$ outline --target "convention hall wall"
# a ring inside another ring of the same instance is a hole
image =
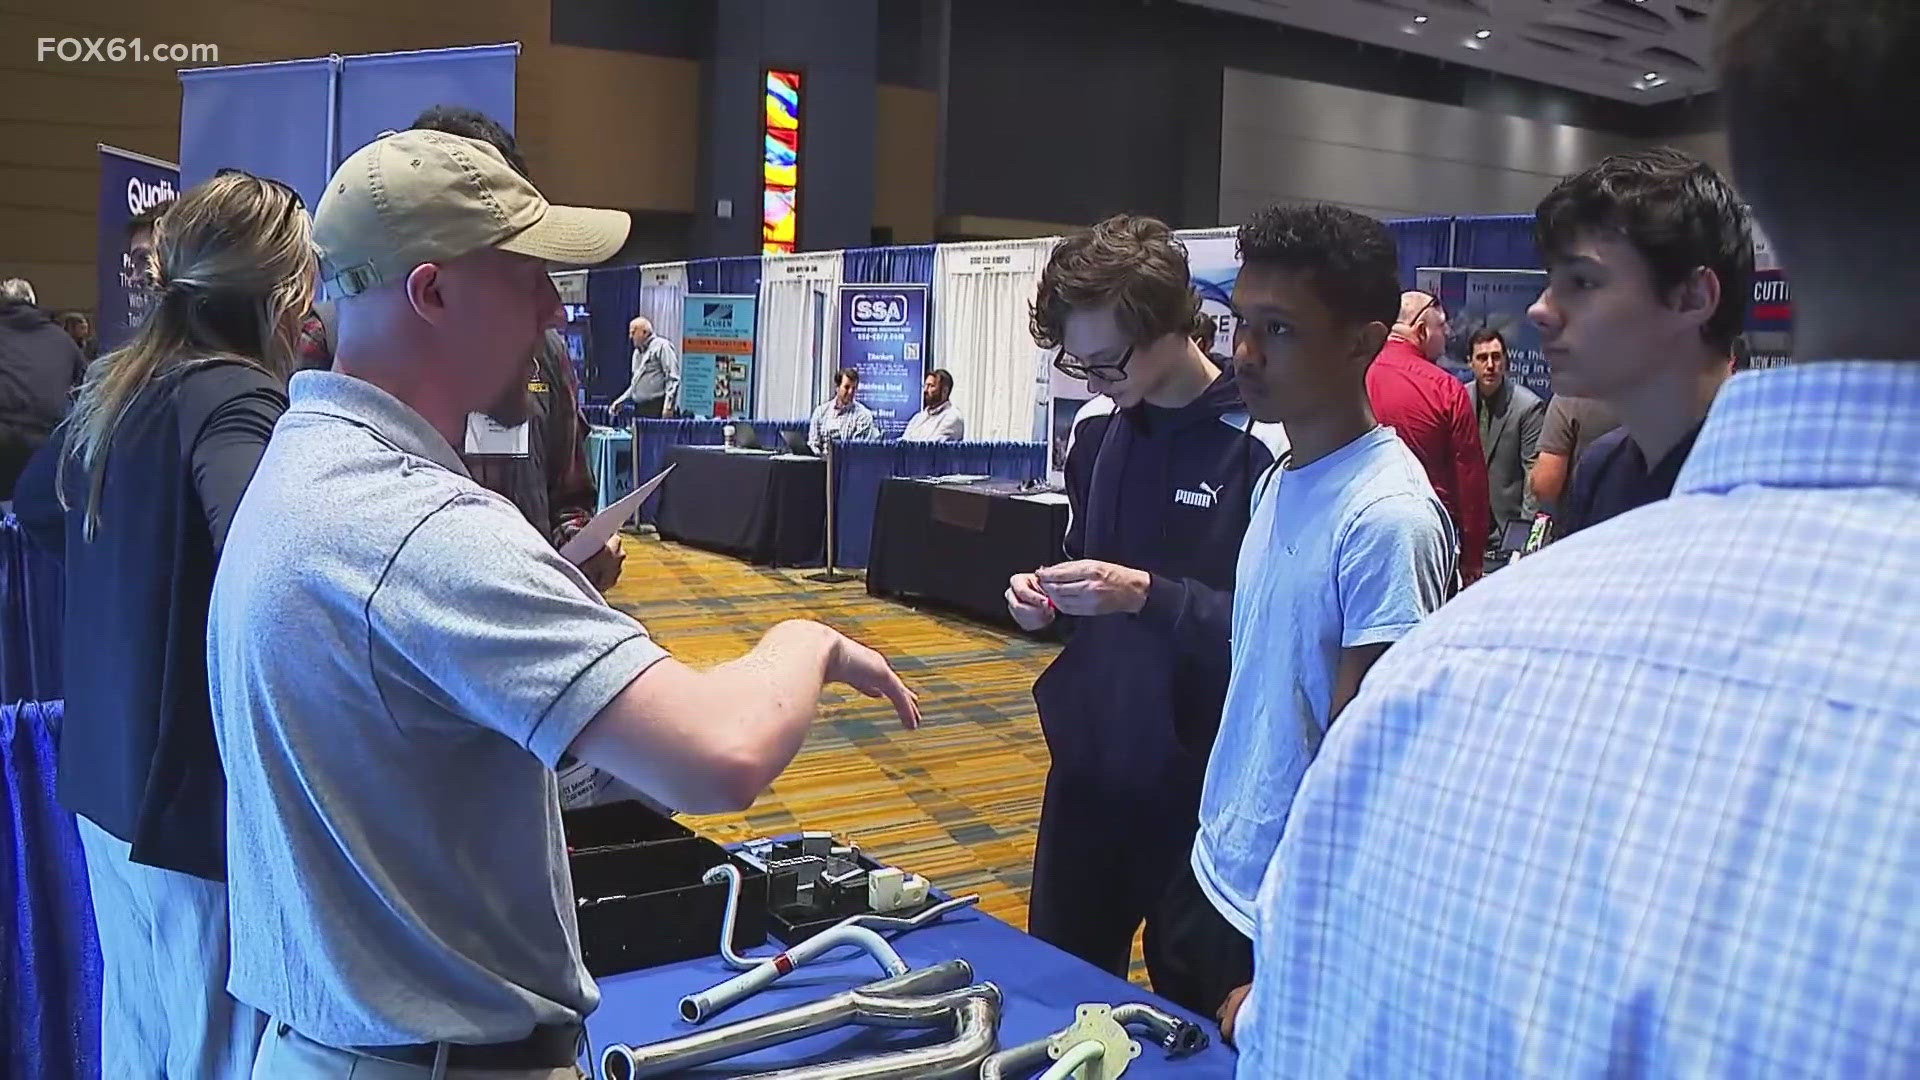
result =
[[[33,280],[43,303],[56,307],[92,307],[98,170],[95,145],[102,142],[170,160],[177,157],[180,93],[175,64],[38,63],[30,44],[39,37],[141,37],[147,42],[215,43],[222,64],[512,41],[523,43],[517,82],[517,136],[542,187],[554,198],[634,211],[635,235],[623,257],[637,260],[685,256],[693,220],[700,106],[698,58],[556,42],[549,0],[466,0],[456,18],[434,0],[189,0],[159,8],[101,0],[11,0],[6,21],[14,44],[0,62],[0,271]],[[938,98],[931,89],[883,84],[876,100],[876,138],[892,152],[876,155],[874,219],[901,243],[932,239]]]
[[[1530,209],[1543,177],[1586,165],[1609,149],[1667,141],[1721,158],[1710,101],[1644,108],[1167,0],[1119,4],[1101,0],[969,0],[952,6],[944,214],[1064,224],[1082,223],[1122,210],[1155,214],[1187,228],[1228,222],[1260,196],[1330,198],[1386,214],[1499,212]]]
[[[895,243],[920,242],[977,228],[1030,233],[1085,223],[1121,209],[1156,214],[1185,227],[1219,224],[1263,197],[1330,197],[1389,214],[1522,209],[1552,174],[1619,145],[1674,140],[1714,160],[1725,158],[1707,104],[1637,108],[1165,0],[885,0],[877,6],[872,235]],[[184,0],[161,9],[106,0],[11,0],[7,22],[20,45],[0,60],[0,263],[34,281],[51,306],[91,306],[98,142],[172,159],[178,148],[179,91],[173,65],[40,63],[26,43],[45,35],[216,43],[223,64],[520,40],[517,131],[540,182],[555,198],[623,208],[636,214],[627,260],[684,257],[694,246],[701,150],[703,58],[713,51],[712,5],[686,0],[467,0],[454,18],[434,0]]]

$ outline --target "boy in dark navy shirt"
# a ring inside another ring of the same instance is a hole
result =
[[[1039,829],[1030,905],[1032,934],[1124,978],[1135,932],[1145,923],[1144,956],[1157,993],[1209,1016],[1229,992],[1252,977],[1248,941],[1212,910],[1187,867],[1202,782],[1228,679],[1230,626],[1236,557],[1249,517],[1252,487],[1285,448],[1279,425],[1251,422],[1233,379],[1189,335],[1197,306],[1184,249],[1163,222],[1119,216],[1060,243],[1044,271],[1033,313],[1033,335],[1062,373],[1085,381],[1095,396],[1074,419],[1064,467],[1070,515],[1063,546],[1068,561],[1012,577],[1006,597],[1013,618],[1031,631],[1066,616],[1069,642],[1032,691],[1052,758]]]
[[[1552,366],[1555,392],[1598,398],[1620,419],[1621,427],[1589,448],[1577,464],[1554,529],[1562,537],[1640,505],[1666,497],[1717,391],[1730,374],[1729,351],[1742,326],[1755,271],[1750,216],[1733,189],[1711,166],[1672,149],[1653,149],[1616,155],[1564,180],[1538,205],[1535,234],[1549,270],[1548,285],[1528,313],[1541,332],[1542,350]]]

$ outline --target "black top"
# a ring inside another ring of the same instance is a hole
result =
[[[213,360],[177,367],[142,390],[124,414],[111,444],[96,537],[82,538],[88,483],[79,461],[58,461],[69,429],[63,425],[20,481],[16,509],[33,540],[66,555],[65,677],[66,709],[59,759],[58,792],[62,805],[130,844],[132,860],[213,880],[224,880],[224,782],[210,710],[206,662],[207,614],[216,563],[236,507],[287,402],[284,387],[270,375],[236,360]],[[69,510],[61,512],[54,491],[54,462],[63,464]]]
[[[1642,451],[1623,428],[1616,428],[1595,439],[1575,467],[1560,515],[1553,521],[1554,536],[1561,538],[1625,512],[1669,497],[1702,425],[1697,423],[1658,463],[1649,468]]]
[[[0,501],[12,498],[17,475],[65,414],[71,391],[84,375],[86,359],[77,345],[43,308],[14,301],[0,301]]]
[[[1252,487],[1275,461],[1272,426],[1252,429],[1230,371],[1222,373],[1201,397],[1179,410],[1141,405],[1116,411],[1110,398],[1096,398],[1076,416],[1064,468],[1070,515],[1063,546],[1065,558],[1103,560],[1150,573],[1145,607],[1137,614],[1061,618],[1068,644],[1035,684],[1033,693],[1052,758],[1048,789],[1050,814],[1054,793],[1066,791],[1133,837],[1143,852],[1189,843],[1197,823],[1199,791],[1228,683],[1232,591],[1239,547],[1249,516]]]

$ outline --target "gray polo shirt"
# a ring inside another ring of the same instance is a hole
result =
[[[523,1038],[535,1024],[578,1021],[598,1004],[598,991],[582,965],[553,767],[580,730],[630,681],[665,654],[633,619],[611,609],[510,503],[472,482],[453,449],[420,415],[368,382],[333,372],[301,372],[291,380],[290,401],[234,518],[212,594],[208,662],[217,732],[227,775],[232,994],[318,1041],[337,1046],[449,1041],[483,1043]]]

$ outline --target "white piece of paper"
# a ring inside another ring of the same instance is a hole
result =
[[[666,469],[602,511],[560,548],[560,555],[575,565],[582,564],[604,546],[639,508],[640,504],[656,491],[675,466],[670,464]]]
[[[465,452],[469,455],[527,457],[529,452],[528,436],[529,425],[524,423],[507,428],[482,413],[469,413],[465,438]]]

